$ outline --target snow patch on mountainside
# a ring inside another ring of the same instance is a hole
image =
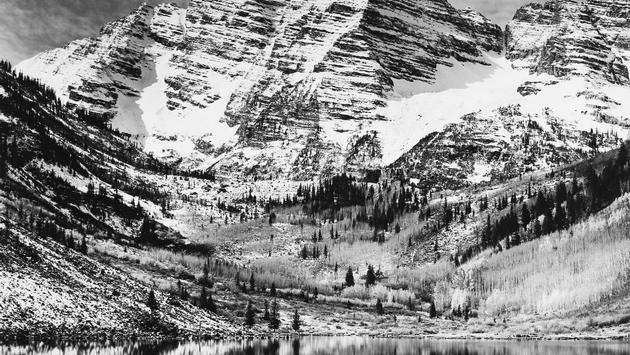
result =
[[[120,113],[113,122],[114,127],[128,132],[135,128],[135,133],[141,136],[146,151],[152,153],[158,157],[167,157],[172,155],[189,156],[195,152],[195,140],[204,136],[204,141],[208,142],[217,147],[236,141],[236,133],[238,126],[230,127],[225,121],[224,113],[232,92],[237,88],[238,82],[226,79],[226,76],[210,70],[206,73],[215,86],[225,90],[223,95],[211,104],[204,108],[192,107],[181,110],[172,110],[167,107],[168,98],[166,94],[167,90],[166,78],[177,77],[180,69],[169,64],[174,53],[165,51],[162,46],[156,45],[147,50],[148,54],[154,57],[154,68],[144,68],[142,78],[154,82],[147,85],[135,103],[140,111],[140,115],[124,107],[129,98],[122,100],[119,97]]]
[[[441,130],[447,124],[457,122],[463,115],[483,109],[497,107],[519,99],[519,95],[516,90],[519,84],[526,80],[529,75],[527,71],[513,69],[510,62],[502,57],[486,55],[486,61],[493,64],[489,66],[472,63],[451,62],[452,66],[438,66],[435,83],[430,83],[395,80],[393,92],[388,101],[388,106],[382,109],[380,113],[389,118],[390,122],[378,122],[374,124],[383,142],[383,164],[391,163],[416,144],[420,139],[433,132]]]
[[[490,181],[490,174],[493,168],[490,164],[482,162],[476,162],[474,165],[474,170],[472,175],[468,176],[468,181],[474,184],[480,183],[486,181]]]
[[[52,64],[52,60],[45,60],[43,53],[19,63],[16,69],[22,72],[38,78],[48,86],[54,90],[63,103],[67,103],[69,98],[68,86],[73,85],[77,85],[80,80],[78,73],[83,72],[89,69],[87,62],[76,62],[71,59],[71,51],[58,48],[49,51],[50,56],[58,59],[58,63],[67,63],[66,65],[62,64],[54,71],[47,70],[47,67]],[[79,41],[68,44],[68,48],[74,48],[78,46]],[[85,41],[81,44],[87,44]]]
[[[471,63],[452,62],[452,67],[439,65],[435,83],[413,82],[402,80],[394,80],[393,94],[389,98],[387,107],[382,108],[380,113],[390,120],[371,123],[366,129],[378,131],[383,147],[383,164],[390,164],[430,133],[440,131],[448,124],[459,122],[462,116],[469,113],[491,110],[513,104],[520,104],[522,112],[531,115],[533,121],[552,110],[554,114],[586,131],[591,129],[605,132],[618,129],[600,118],[604,115],[609,115],[630,123],[630,103],[626,101],[630,94],[630,88],[618,85],[608,85],[604,86],[580,77],[575,77],[568,80],[560,80],[548,74],[531,74],[518,63],[511,62],[503,57],[486,54],[486,61],[493,64],[487,66]],[[527,82],[533,82],[540,91],[536,94],[522,96],[517,89]],[[603,97],[614,102],[607,107],[601,107],[595,100]],[[584,98],[593,96],[593,101]],[[620,132],[627,135],[627,129]],[[541,127],[547,123],[540,121]]]

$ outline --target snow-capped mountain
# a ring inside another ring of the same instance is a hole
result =
[[[625,138],[630,117],[628,66],[630,31],[627,26],[629,1],[559,1],[527,5],[520,9],[504,32],[475,11],[455,9],[445,1],[272,1],[268,2],[195,0],[183,5],[142,6],[129,16],[104,27],[99,37],[75,41],[63,48],[45,52],[21,64],[18,68],[50,85],[70,104],[100,114],[116,128],[136,135],[147,151],[162,159],[181,162],[183,168],[212,168],[269,177],[303,177],[333,170],[385,166],[393,162],[413,176],[447,173],[461,182],[476,182],[529,170],[561,164],[617,143],[618,138]],[[445,149],[452,161],[445,162],[441,153]],[[453,132],[474,132],[467,136]]]
[[[427,184],[442,183],[452,186],[489,180],[493,178],[512,177],[524,172],[566,164],[614,147],[623,139],[627,139],[630,120],[630,83],[628,73],[630,58],[630,31],[628,27],[629,1],[551,1],[544,4],[531,4],[520,8],[506,28],[506,47],[505,58],[495,58],[486,74],[473,80],[462,89],[452,86],[424,98],[428,101],[455,102],[463,98],[464,104],[456,103],[448,111],[447,124],[421,140],[415,147],[401,157],[393,166],[416,178],[425,179]],[[465,78],[452,69],[445,69],[444,78]],[[461,69],[479,74],[477,69]]]
[[[487,67],[487,52],[499,53],[503,46],[501,29],[473,11],[455,9],[445,1],[376,1],[372,0],[338,1],[209,1],[195,0],[181,7],[171,4],[141,7],[129,16],[105,26],[98,37],[74,41],[65,47],[41,54],[21,64],[18,69],[40,78],[71,104],[100,114],[116,128],[138,135],[147,150],[163,158],[184,158],[184,165],[204,168],[216,163],[249,172],[291,173],[295,171],[316,172],[345,165],[367,165],[391,162],[425,134],[421,129],[408,130],[401,136],[401,124],[412,125],[419,117],[407,117],[405,109],[396,110],[397,105],[435,81],[438,66],[451,67],[456,63],[474,63],[474,67]]]

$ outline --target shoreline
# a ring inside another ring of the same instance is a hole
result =
[[[86,343],[114,343],[137,342],[170,342],[219,341],[234,342],[247,340],[286,339],[310,337],[329,337],[333,338],[348,337],[365,337],[377,339],[414,339],[437,340],[486,341],[580,341],[620,341],[630,339],[630,334],[596,334],[592,332],[575,334],[571,333],[559,334],[531,334],[527,335],[517,334],[465,333],[457,334],[449,333],[427,334],[378,334],[369,331],[363,332],[353,332],[342,334],[337,334],[326,332],[299,332],[274,332],[266,333],[252,332],[228,334],[216,334],[208,333],[202,334],[186,331],[178,335],[169,335],[147,332],[140,332],[129,335],[129,331],[94,330],[89,334],[82,334],[63,332],[54,329],[52,335],[42,335],[44,330],[13,330],[1,329],[0,334],[0,346],[24,346],[38,342],[64,345]]]

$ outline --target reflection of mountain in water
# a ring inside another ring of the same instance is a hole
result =
[[[229,341],[178,342],[174,341],[154,342],[141,342],[118,344],[85,344],[73,346],[35,346],[6,348],[0,347],[0,353],[15,351],[28,353],[55,354],[64,348],[64,354],[80,354],[84,353],[109,355],[128,354],[199,355],[203,354],[230,355],[371,355],[471,355],[491,354],[512,355],[613,355],[630,353],[630,343],[611,341],[528,341],[500,340],[496,341],[482,340],[438,340],[416,339],[382,339],[363,337],[309,337],[298,339],[276,339]]]

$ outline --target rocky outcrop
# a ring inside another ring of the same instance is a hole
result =
[[[517,62],[517,65],[529,68],[532,73],[546,73],[557,77],[582,76],[617,84],[626,85],[630,84],[628,69],[630,34],[628,19],[630,8],[630,1],[603,1],[592,0],[583,2],[565,1],[549,1],[543,4],[535,3],[525,6],[518,10],[513,20],[506,28],[506,57]]]
[[[460,122],[448,125],[443,131],[433,133],[424,138],[412,149],[392,165],[393,170],[410,178],[418,179],[424,188],[454,188],[479,183],[513,178],[525,173],[556,167],[587,158],[597,151],[605,151],[616,148],[623,139],[612,132],[585,131],[573,122],[565,121],[547,107],[540,115],[533,116],[522,112],[520,105],[510,105],[490,111],[483,111],[465,115]]]

